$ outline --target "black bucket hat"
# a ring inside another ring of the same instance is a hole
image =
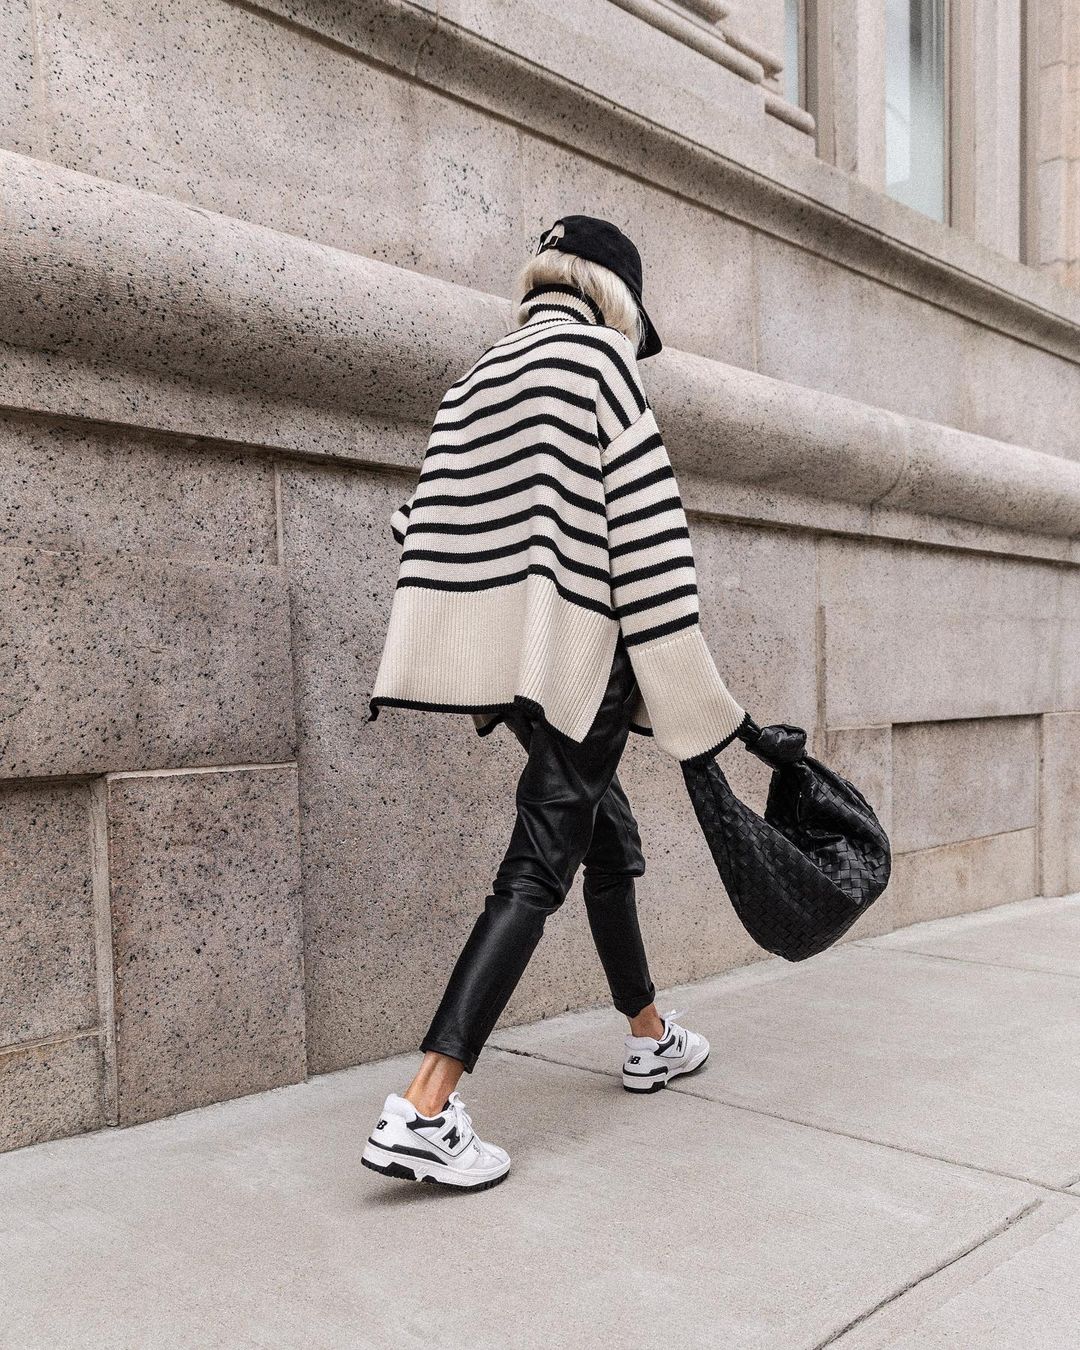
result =
[[[637,355],[641,359],[662,351],[662,342],[642,302],[642,266],[639,251],[627,235],[608,220],[577,214],[562,217],[541,234],[535,253],[540,253],[551,248],[583,257],[607,268],[620,277],[631,291],[638,306],[644,323],[645,334]]]

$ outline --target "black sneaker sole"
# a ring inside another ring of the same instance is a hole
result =
[[[509,1170],[498,1177],[468,1186],[455,1186],[449,1183],[441,1182],[436,1178],[431,1176],[417,1177],[413,1169],[402,1163],[392,1162],[384,1166],[361,1157],[361,1165],[382,1175],[398,1179],[414,1181],[419,1180],[440,1186],[445,1190],[467,1193],[477,1192],[489,1189],[505,1181],[509,1174]]]
[[[699,1072],[708,1062],[711,1052],[698,1064],[692,1069],[683,1071],[654,1082],[647,1087],[633,1088],[623,1082],[623,1089],[633,1095],[648,1095],[665,1089],[670,1082],[681,1077],[692,1076]]]

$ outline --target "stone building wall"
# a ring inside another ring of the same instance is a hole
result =
[[[948,229],[888,200],[874,175],[872,50],[844,67],[833,164],[816,155],[813,122],[777,92],[782,6],[577,0],[559,6],[458,0],[166,0],[150,8],[128,0],[19,0],[0,11],[0,657],[0,1137],[5,1146],[169,1113],[414,1046],[485,892],[509,831],[521,748],[508,735],[479,740],[466,720],[393,710],[363,722],[397,567],[388,514],[410,491],[441,392],[507,324],[510,279],[545,224],[566,210],[608,215],[631,230],[646,260],[646,300],[669,349],[642,367],[691,517],[707,635],[731,688],[757,719],[807,725],[819,752],[864,787],[893,833],[895,877],[858,934],[1080,885],[1080,304],[1062,269],[1023,266],[988,228]],[[672,984],[759,958],[724,900],[673,761],[634,737],[622,770],[649,856],[639,895],[657,984]],[[506,1013],[511,1022],[601,1001],[604,989],[575,886]],[[729,751],[735,789],[763,800],[763,766]]]

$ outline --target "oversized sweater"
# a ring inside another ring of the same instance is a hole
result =
[[[525,705],[575,742],[586,737],[605,692],[620,630],[637,679],[630,725],[681,761],[714,753],[730,741],[746,716],[722,680],[700,629],[695,567],[689,531],[671,464],[640,378],[632,342],[608,325],[592,300],[566,285],[544,285],[527,294],[528,321],[495,342],[447,391],[437,412],[415,489],[390,519],[401,553],[384,648],[369,702],[371,721],[383,705],[467,713],[483,735],[515,704]]]

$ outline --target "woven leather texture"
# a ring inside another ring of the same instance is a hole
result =
[[[684,779],[696,814],[733,907],[750,936],[763,948],[790,961],[804,960],[834,944],[884,891],[892,869],[889,839],[868,802],[853,784],[805,752],[805,730],[781,724],[753,730],[752,752],[773,767],[764,818],[736,797],[715,758],[683,763]]]

